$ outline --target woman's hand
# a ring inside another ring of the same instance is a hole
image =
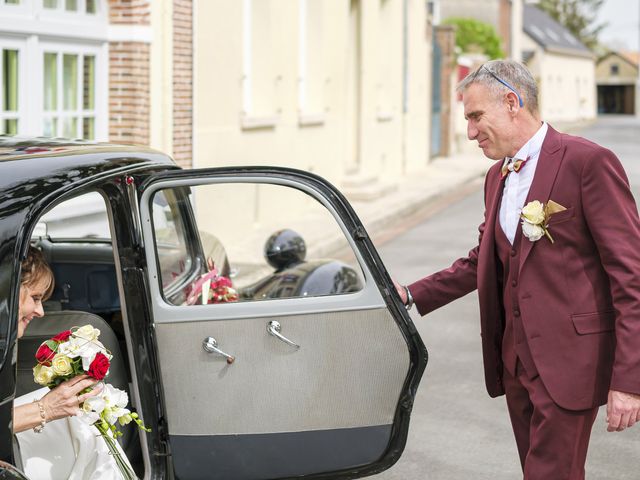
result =
[[[96,380],[86,375],[82,375],[73,378],[62,383],[53,389],[42,398],[41,402],[44,407],[47,421],[50,421],[76,415],[80,412],[79,405],[87,399],[98,394],[102,389],[102,385],[98,385],[90,391],[85,393],[80,393],[96,384]]]
[[[102,385],[98,385],[90,391],[85,393],[80,392],[97,384],[96,380],[86,375],[82,375],[66,381],[50,391],[39,402],[25,404],[14,408],[13,417],[13,423],[14,433],[21,432],[42,425],[42,418],[38,404],[42,405],[44,409],[46,422],[58,419],[76,415],[80,412],[79,405],[85,400],[98,394],[102,389]]]

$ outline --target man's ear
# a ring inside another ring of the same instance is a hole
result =
[[[509,112],[513,113],[518,111],[519,105],[519,101],[517,96],[514,92],[510,92],[506,95],[506,99]]]

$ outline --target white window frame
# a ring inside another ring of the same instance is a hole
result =
[[[28,79],[27,72],[26,41],[12,38],[0,37],[0,79],[4,79],[4,74],[2,60],[3,50],[18,50],[18,109],[14,112],[9,113],[4,111],[4,91],[0,91],[0,132],[4,132],[4,121],[8,119],[18,119],[18,125],[17,134],[22,134],[26,131],[27,125],[28,98],[27,94],[28,88],[27,83],[24,79]]]
[[[73,45],[65,43],[43,41],[39,45],[38,65],[40,84],[40,88],[34,97],[38,97],[37,108],[37,116],[40,120],[40,135],[44,130],[44,120],[48,117],[58,117],[58,122],[56,136],[61,136],[63,131],[63,122],[65,118],[75,117],[79,119],[76,129],[76,138],[82,138],[82,118],[92,115],[94,119],[94,140],[107,140],[107,130],[106,121],[108,117],[107,95],[100,95],[100,92],[108,92],[106,62],[103,53],[104,48],[92,45]],[[63,58],[64,54],[78,55],[78,80],[79,84],[78,91],[77,108],[73,112],[64,110],[62,76]],[[44,110],[44,57],[45,53],[54,53],[58,55],[57,62],[58,87],[57,94],[57,110],[51,113]],[[83,109],[82,69],[83,63],[82,58],[88,55],[95,56],[95,90],[94,95],[95,103],[93,111]]]
[[[11,14],[19,15],[27,13],[31,11],[33,7],[32,0],[20,0],[20,3],[16,5],[14,4],[8,4],[4,2],[7,0],[0,0],[0,15],[13,15]]]
[[[108,141],[108,65],[109,59],[108,44],[109,26],[105,0],[97,0],[96,14],[85,14],[86,0],[78,0],[78,11],[64,11],[64,4],[60,3],[59,11],[43,7],[43,0],[22,0],[21,5],[7,5],[0,2],[0,48],[20,48],[18,106],[19,110],[18,135],[42,135],[44,131],[44,106],[43,102],[44,78],[43,64],[45,51],[95,56],[95,113],[94,134],[97,141]],[[83,108],[80,91],[79,111]],[[82,133],[81,122],[76,133]],[[81,68],[78,73],[82,76]]]
[[[99,16],[102,14],[103,2],[106,0],[96,0],[96,13],[90,14],[86,12],[86,0],[76,0],[77,6],[77,10],[66,10],[66,0],[57,0],[57,8],[52,8],[44,7],[44,0],[35,0],[38,6],[43,13],[47,14],[65,16]]]

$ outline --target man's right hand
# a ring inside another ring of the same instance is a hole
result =
[[[408,300],[407,299],[405,288],[401,285],[394,279],[392,278],[395,287],[397,292],[401,299],[403,304],[406,305]]]

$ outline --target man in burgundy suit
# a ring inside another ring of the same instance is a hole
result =
[[[468,76],[457,88],[462,93],[469,140],[476,140],[486,156],[497,161],[485,178],[485,212],[477,246],[450,267],[407,286],[395,285],[404,303],[409,307],[415,302],[421,316],[478,288],[486,388],[492,397],[505,395],[525,480],[583,480],[589,438],[599,405],[607,404],[608,431],[621,431],[640,421],[640,220],[625,172],[616,156],[610,151],[584,139],[557,132],[539,118],[536,82],[526,68],[514,61],[490,61]]]

